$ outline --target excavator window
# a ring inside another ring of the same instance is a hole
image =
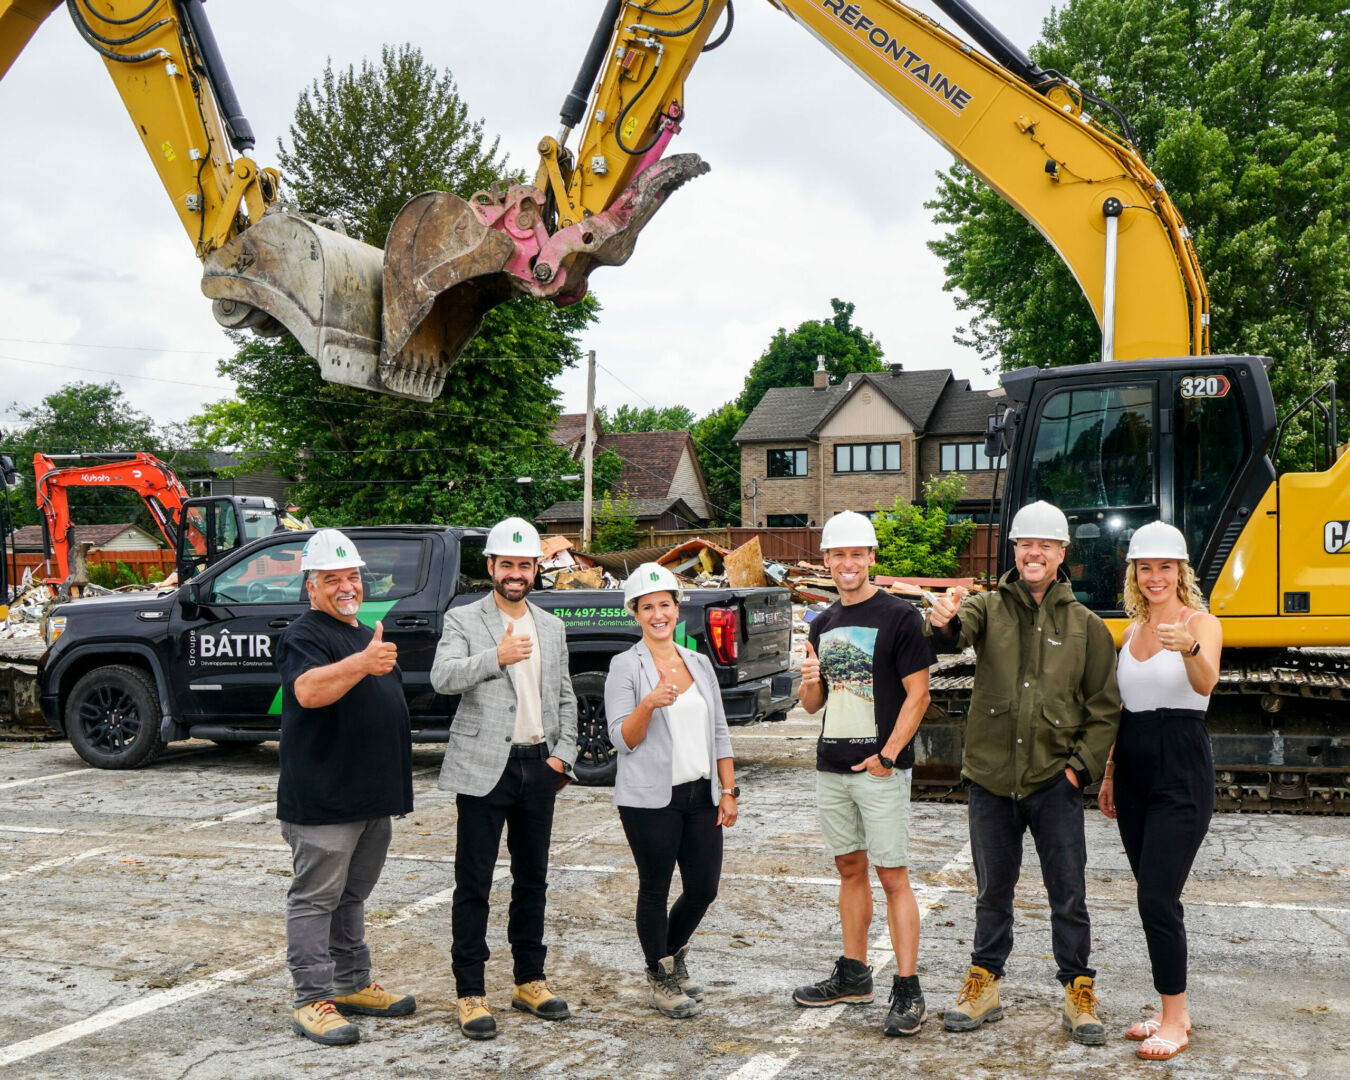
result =
[[[1069,519],[1072,540],[1065,566],[1079,599],[1097,612],[1120,610],[1128,538],[1137,527],[1159,518],[1156,406],[1155,383],[1076,386],[1048,395],[1037,421],[1024,502],[1043,499],[1061,508]]]
[[[1176,523],[1185,536],[1193,564],[1197,562],[1215,528],[1233,485],[1237,483],[1241,472],[1234,464],[1248,459],[1250,434],[1242,415],[1242,405],[1236,393],[1205,396],[1196,395],[1186,379],[1179,379],[1174,402],[1176,461]],[[1229,384],[1237,381],[1229,374]]]

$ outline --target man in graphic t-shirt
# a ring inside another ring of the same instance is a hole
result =
[[[287,961],[294,984],[294,1031],[326,1046],[357,1043],[360,1031],[345,1019],[351,1015],[394,1017],[414,1012],[415,997],[390,993],[371,980],[371,956],[364,938],[364,904],[379,879],[392,834],[391,818],[413,810],[410,722],[394,645],[383,640],[383,624],[366,625],[358,618],[364,591],[360,568],[365,565],[352,541],[337,529],[322,529],[311,536],[300,559],[311,607],[282,634],[276,660],[283,687],[278,811],[282,832],[293,852],[293,873],[286,904]]]
[[[868,933],[873,913],[868,856],[886,895],[888,925],[897,966],[884,1033],[891,1036],[917,1035],[927,1012],[916,972],[920,915],[907,875],[912,738],[929,704],[929,667],[935,659],[916,609],[902,599],[880,590],[868,579],[877,543],[870,520],[849,510],[830,518],[823,530],[821,551],[841,598],[812,621],[802,673],[801,704],[810,713],[826,710],[817,749],[817,799],[822,837],[841,877],[839,904],[844,950],[829,978],[794,990],[793,1001],[804,1007],[870,1003],[873,998],[872,968],[867,963]]]

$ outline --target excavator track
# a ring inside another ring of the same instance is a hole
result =
[[[1345,704],[1350,698],[1350,649],[1298,649],[1282,651],[1228,650],[1208,716],[1216,770],[1216,808],[1224,811],[1339,814],[1350,814],[1350,723]],[[974,655],[943,655],[931,671],[929,712],[920,728],[914,788],[915,797],[964,802],[964,788],[959,780],[960,752],[974,675]]]

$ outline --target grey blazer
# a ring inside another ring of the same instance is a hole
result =
[[[496,653],[503,627],[493,593],[475,603],[448,609],[431,671],[431,683],[439,694],[463,695],[453,721],[438,783],[439,788],[473,796],[486,796],[500,779],[508,759],[515,726],[516,692],[516,664],[505,670],[498,665]],[[569,674],[565,626],[557,617],[531,604],[541,656],[541,702],[542,724],[550,755],[564,761],[569,771],[575,762],[577,738],[576,700]]]
[[[669,804],[672,792],[672,740],[666,708],[655,709],[644,739],[630,750],[622,736],[622,723],[657,684],[659,676],[647,645],[640,642],[612,659],[605,685],[605,706],[610,741],[619,753],[613,800],[619,806],[658,808]],[[732,757],[730,738],[720,691],[711,662],[699,653],[677,646],[678,651],[693,676],[695,685],[708,704],[710,720],[707,736],[713,804],[718,804],[722,791],[717,769],[717,759]]]

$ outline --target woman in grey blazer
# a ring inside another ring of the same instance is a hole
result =
[[[697,1014],[704,990],[689,978],[686,961],[690,938],[717,894],[723,855],[722,827],[736,824],[738,795],[728,729],[715,674],[708,658],[674,644],[682,591],[673,575],[657,563],[640,566],[625,583],[625,604],[642,629],[642,641],[613,659],[606,682],[605,703],[610,738],[619,753],[614,798],[640,876],[635,922],[644,955],[652,1005],[666,1016],[684,1018]],[[678,864],[683,891],[667,912],[671,881]]]

